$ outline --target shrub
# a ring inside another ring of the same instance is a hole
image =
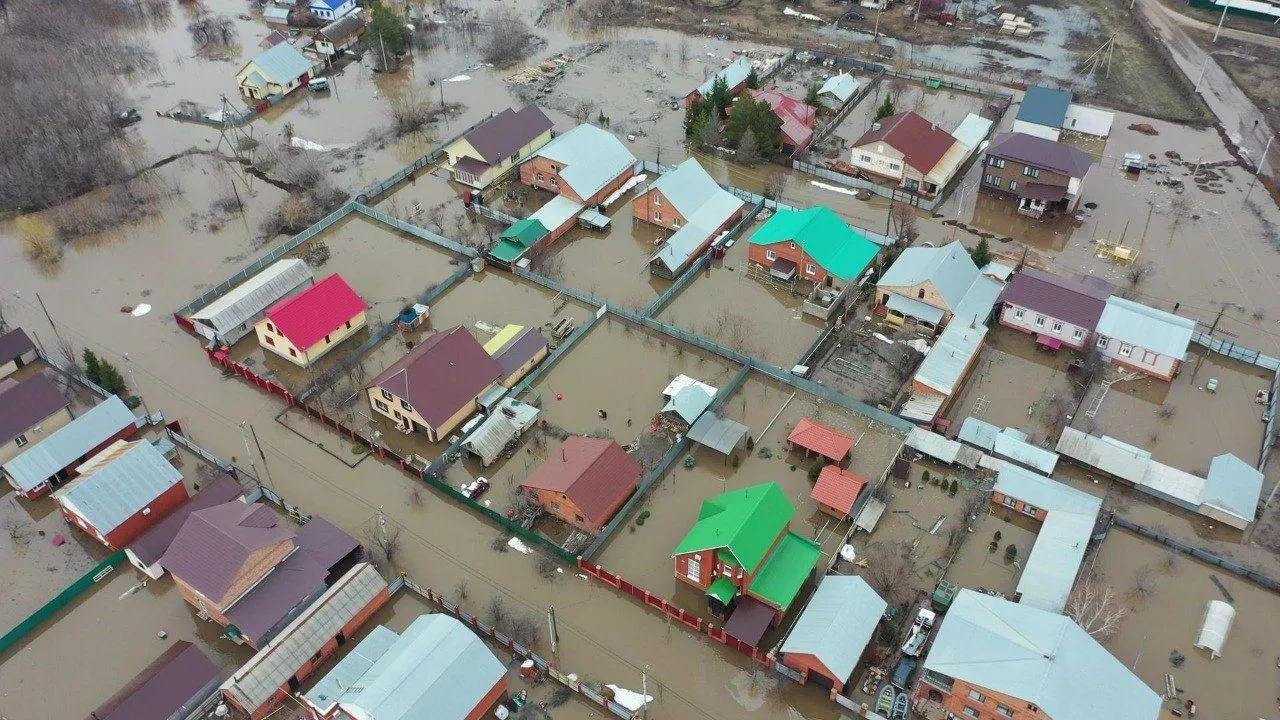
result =
[[[808,479],[811,481],[816,481],[821,473],[823,468],[823,462],[820,458],[819,460],[815,460],[808,470]]]
[[[931,479],[931,473],[927,470],[923,470],[921,478],[922,483],[926,484],[930,483]]]
[[[952,479],[949,486],[949,494],[954,497],[958,492],[959,487],[958,480]]]
[[[1009,562],[1013,562],[1017,557],[1018,552],[1016,546],[1012,543],[1005,547],[1005,559]]]
[[[989,544],[989,553],[993,554],[998,551],[999,544],[997,540],[992,540]]]

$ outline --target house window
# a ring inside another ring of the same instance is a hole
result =
[[[672,222],[673,226],[673,227],[678,228],[681,226],[681,222],[679,218],[673,218]]]
[[[1125,357],[1130,357],[1132,353],[1133,348],[1132,344],[1122,343],[1119,351],[1119,355]]]
[[[393,395],[388,391],[382,388],[381,393],[382,397],[388,401],[394,401]]]
[[[918,290],[918,298],[920,299],[924,299],[925,295],[925,290],[922,288]]]
[[[387,412],[390,410],[387,404],[380,400],[375,400],[375,405],[380,411]]]
[[[893,171],[898,171],[901,169],[901,165],[897,163],[889,163],[889,169]]]
[[[352,327],[351,325],[351,321],[349,320],[345,322],[345,327],[346,329],[350,329]]]
[[[969,699],[978,703],[985,703],[986,697],[982,693],[975,689],[970,689],[968,696]]]
[[[734,575],[734,569],[728,565],[722,566],[722,574],[726,577],[732,578]]]
[[[771,261],[776,260],[777,256],[776,252],[772,250],[768,250],[766,253],[766,258]]]
[[[1018,308],[1014,310],[1013,315],[1014,319],[1019,321],[1023,319],[1025,314],[1025,310]]]
[[[550,186],[558,188],[558,182],[556,178],[552,176],[549,180]]]
[[[662,197],[659,193],[655,193],[653,199],[654,205],[659,206],[663,205]]]
[[[701,557],[698,555],[692,555],[687,558],[686,577],[696,582],[701,582]]]
[[[1016,191],[1019,183],[1015,180],[1011,180],[1009,183],[1009,191]]]
[[[543,173],[537,173],[536,176],[536,180],[539,182],[543,182],[545,181],[545,177]]]
[[[291,357],[297,357],[297,353],[296,349],[290,347],[289,352],[289,353]]]
[[[1001,184],[1001,180],[999,176],[992,174],[984,174],[984,183],[991,185],[998,186]]]
[[[658,223],[662,223],[662,214],[659,212],[654,212],[653,216],[654,222]]]
[[[1109,343],[1109,339],[1105,336],[1099,335],[1096,344],[1097,348],[1105,350]]]
[[[267,331],[270,332],[274,333],[276,331],[272,323],[268,322],[266,325]]]
[[[275,346],[276,344],[275,339],[269,336],[266,336],[264,339],[269,346]]]
[[[1002,502],[1004,506],[1014,509],[1016,509],[1018,502],[1015,498],[1009,496],[1005,496]]]
[[[1012,709],[1004,705],[997,705],[996,712],[1001,715],[1010,718],[1014,717]]]
[[[1001,158],[995,157],[990,157],[988,165],[993,168],[1005,168],[1005,160]]]
[[[1043,328],[1046,320],[1045,316],[1037,315],[1034,323],[1037,328]]]
[[[579,522],[584,522],[584,518],[583,516],[579,514],[580,515],[575,515],[576,521]]]
[[[1153,365],[1159,357],[1158,353],[1153,352],[1148,350],[1144,350],[1143,355],[1142,361],[1144,364]]]
[[[1063,326],[1063,322],[1056,321],[1052,323],[1051,331],[1056,334],[1061,333]]]
[[[1028,503],[1024,503],[1022,512],[1029,516],[1035,516],[1039,512],[1038,508]]]
[[[1037,178],[1040,176],[1040,172],[1039,168],[1025,166],[1023,172],[1025,176],[1033,178]]]
[[[865,154],[861,154],[859,157],[859,162],[866,163],[872,163],[872,156]]]
[[[401,398],[400,405],[407,411],[412,412],[413,410],[412,406]]]
[[[806,268],[806,273],[809,275],[815,275],[817,271],[816,267],[812,264],[808,264]]]
[[[1084,333],[1083,329],[1077,328],[1073,331],[1073,340],[1079,341],[1083,339]]]
[[[325,343],[328,344],[331,342],[330,335],[326,335],[324,338]]]
[[[968,706],[964,706],[961,711],[966,715],[973,718],[981,718],[981,715],[980,711]]]
[[[14,439],[18,447],[22,447],[28,444],[28,440],[24,434],[20,434]]]

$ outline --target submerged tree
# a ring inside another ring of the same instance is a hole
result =
[[[1100,640],[1104,640],[1115,635],[1130,612],[1115,589],[1096,575],[1090,574],[1077,585],[1068,598],[1064,613],[1073,620],[1088,634]]]

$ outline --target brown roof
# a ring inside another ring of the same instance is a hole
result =
[[[906,112],[883,118],[858,140],[854,146],[859,147],[876,142],[884,142],[904,154],[904,162],[920,172],[928,174],[955,142],[955,138],[947,131],[914,112]]]
[[[571,435],[561,445],[550,452],[548,456],[521,485],[526,487],[564,493],[582,512],[587,519],[593,522],[608,521],[604,516],[619,500],[628,497],[635,489],[644,473],[643,468],[614,441]]]
[[[1093,163],[1092,156],[1079,149],[1063,143],[1027,134],[1014,132],[998,135],[992,141],[986,151],[987,156],[994,156],[1011,160],[1076,178],[1084,178]]]
[[[149,565],[160,559],[192,513],[229,502],[241,496],[242,490],[238,482],[229,475],[224,474],[204,486],[187,502],[180,506],[155,526],[142,535],[129,546],[129,550],[145,565]]]
[[[23,330],[19,328],[0,336],[0,364],[8,363],[35,349],[33,344]]]
[[[218,601],[224,597],[248,559],[255,551],[293,538],[296,533],[269,508],[260,502],[248,506],[238,500],[191,513],[159,562],[164,568],[208,598]]]
[[[537,106],[529,105],[517,112],[509,108],[481,124],[469,133],[466,138],[473,148],[491,165],[495,165],[505,158],[509,157],[543,133],[552,128],[553,124]]]
[[[458,326],[433,335],[378,375],[369,386],[383,388],[397,397],[407,400],[432,428],[440,426],[489,387],[503,377],[502,368],[463,326]]]
[[[35,375],[23,381],[0,383],[0,444],[5,444],[24,433],[51,415],[68,406],[69,402],[61,393],[53,381],[43,375]]]
[[[1092,331],[1095,327],[1105,307],[1106,301],[1116,290],[1115,286],[1100,278],[1088,276],[1079,276],[1070,279],[1032,268],[1025,268],[1013,276],[1002,292],[1000,301],[1016,305]]]
[[[180,710],[192,710],[188,705],[213,694],[221,678],[220,670],[199,648],[187,641],[176,641],[162,654],[89,716],[98,720],[167,720],[175,716],[186,716]]]

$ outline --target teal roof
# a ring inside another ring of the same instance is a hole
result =
[[[847,682],[870,641],[888,605],[861,577],[853,576],[830,575],[823,579],[781,647],[781,653],[797,653],[814,655],[837,679]]]
[[[830,93],[841,102],[844,102],[854,95],[858,87],[858,82],[853,76],[847,73],[841,73],[827,79],[821,87],[819,91],[819,95]]]
[[[1252,522],[1255,518],[1264,478],[1262,473],[1232,454],[1222,454],[1214,458],[1211,462],[1201,497],[1201,503],[1209,505]]]
[[[539,239],[547,234],[548,230],[536,219],[529,218],[517,221],[500,235],[501,239],[511,239],[526,246],[530,246]]]
[[[309,60],[294,46],[288,43],[280,43],[258,55],[252,61],[259,69],[266,79],[277,84],[286,85],[312,70],[312,66]]]
[[[557,137],[537,151],[534,155],[548,158],[564,166],[558,173],[580,197],[589,198],[636,164],[637,160],[621,141],[614,135],[596,126],[582,124]]]
[[[713,549],[726,549],[747,572],[755,573],[780,535],[785,531],[795,513],[794,507],[776,483],[767,483],[724,493],[713,499],[704,501],[697,522],[673,552],[673,556]]]
[[[787,532],[749,587],[752,594],[773,604],[785,611],[790,605],[816,566],[821,556],[821,548],[817,543],[792,532]]]
[[[708,589],[706,594],[715,598],[725,605],[729,604],[737,594],[738,589],[732,580],[726,577],[721,576],[712,582]]]
[[[880,251],[880,247],[860,232],[852,228],[828,207],[820,206],[804,210],[780,210],[751,237],[750,243],[758,245],[770,245],[794,240],[816,262],[828,272],[846,282],[854,280],[864,272]]]
[[[746,56],[739,56],[730,64],[704,81],[696,90],[705,98],[709,95],[715,80],[719,77],[724,77],[728,88],[732,92],[733,88],[745,81],[752,70],[752,64]]]

